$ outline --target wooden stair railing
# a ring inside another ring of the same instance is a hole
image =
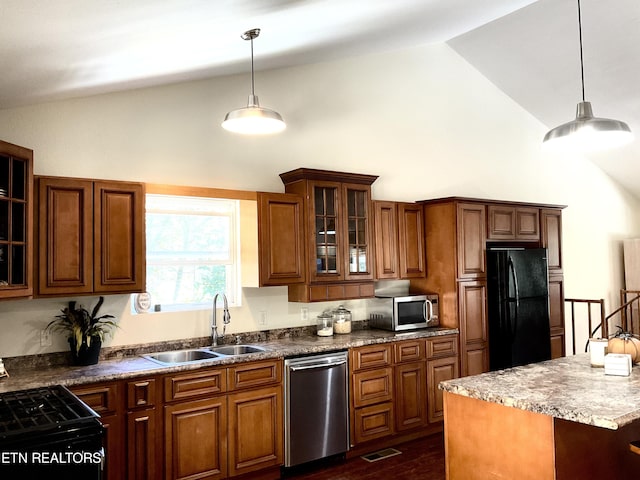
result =
[[[576,304],[583,304],[586,306],[588,319],[589,337],[593,336],[597,331],[599,329],[603,330],[601,334],[603,338],[608,337],[608,324],[605,317],[604,299],[595,300],[593,299],[577,299],[565,298],[565,303],[569,303],[571,306],[571,315],[572,343],[573,355],[576,355]],[[599,321],[594,328],[593,321],[594,316],[592,307],[598,305],[598,311]]]
[[[576,306],[579,304],[584,304],[587,311],[588,325],[588,334],[589,338],[593,337],[600,329],[602,338],[608,338],[610,334],[610,330],[609,326],[613,318],[620,314],[620,322],[615,325],[625,331],[633,333],[637,335],[640,334],[640,291],[620,289],[620,306],[608,315],[605,315],[604,299],[595,300],[593,299],[575,299],[567,298],[564,302],[570,304],[571,314],[572,344],[573,352],[574,356],[576,352]],[[594,306],[598,306],[598,313],[593,314]],[[584,348],[587,352],[588,341]],[[594,317],[597,321],[594,326]]]

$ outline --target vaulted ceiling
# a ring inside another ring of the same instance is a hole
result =
[[[0,64],[4,66],[0,80],[0,109],[59,99],[249,71],[249,47],[239,36],[247,29],[261,27],[261,37],[255,42],[256,69],[267,69],[315,62],[427,43],[446,42],[498,87],[547,126],[552,127],[572,119],[581,97],[576,0],[125,0],[24,0],[0,2]],[[640,3],[635,0],[582,0],[586,100],[592,102],[595,116],[625,120],[639,139],[630,145],[617,150],[588,157],[640,199],[640,111],[637,86],[640,73]]]

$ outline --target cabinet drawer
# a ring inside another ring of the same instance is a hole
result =
[[[386,344],[382,345],[373,345],[351,349],[351,360],[352,370],[355,371],[367,368],[373,368],[389,366],[392,364],[392,345]]]
[[[360,372],[353,374],[353,399],[354,407],[360,407],[382,402],[391,401],[393,397],[393,368],[386,368]]]
[[[400,342],[394,344],[394,350],[395,362],[398,363],[422,360],[425,358],[425,347],[424,340],[413,340]]]
[[[265,362],[255,362],[238,365],[228,369],[228,377],[229,391],[234,390],[262,386],[272,384],[280,383],[282,379],[282,361],[267,361]]]
[[[353,436],[356,444],[382,437],[388,436],[394,433],[394,425],[393,404],[389,402],[384,403],[357,409],[354,411],[354,429]]]
[[[156,380],[153,378],[147,378],[134,381],[129,381],[126,383],[127,399],[127,408],[130,409],[144,407],[150,407],[155,406],[157,402],[156,387]]]
[[[458,339],[457,335],[449,335],[445,336],[437,337],[427,339],[426,344],[427,358],[436,358],[440,357],[453,356],[457,355],[458,349]]]
[[[203,395],[209,395],[221,393],[226,391],[226,369],[215,369],[165,377],[164,382],[164,386],[165,390],[164,395],[165,401],[181,400],[195,397]]]
[[[72,392],[97,413],[102,416],[119,414],[120,409],[118,404],[119,394],[119,387],[118,383],[105,383],[71,388]]]

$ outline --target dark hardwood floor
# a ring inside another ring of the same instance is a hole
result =
[[[382,479],[405,480],[445,480],[444,446],[443,435],[437,434],[393,447],[403,453],[374,462],[368,462],[358,456],[329,466],[319,466],[304,473],[286,475],[285,479],[302,480],[377,480]]]

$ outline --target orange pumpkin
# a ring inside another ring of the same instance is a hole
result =
[[[631,355],[632,362],[636,363],[640,362],[640,340],[637,338],[628,334],[621,333],[609,339],[608,342],[607,353],[619,353]]]

